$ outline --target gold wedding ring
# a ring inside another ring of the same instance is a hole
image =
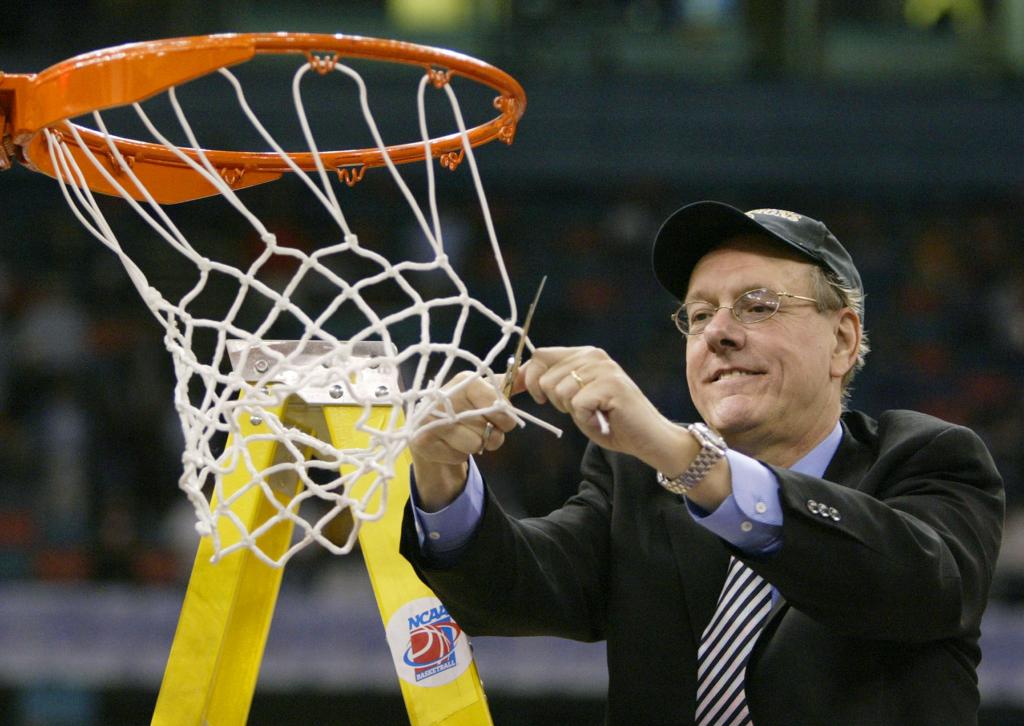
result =
[[[487,422],[484,431],[482,435],[482,444],[480,450],[478,451],[478,455],[482,455],[485,451],[490,439],[494,429],[494,425],[490,422]]]
[[[570,371],[570,375],[577,384],[580,389],[581,389],[587,384],[578,373],[575,369]]]

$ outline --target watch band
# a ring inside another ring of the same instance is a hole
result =
[[[699,453],[684,472],[674,477],[667,477],[661,471],[657,472],[657,480],[660,485],[672,493],[684,495],[691,489],[703,480],[710,469],[726,455],[727,447],[723,439],[703,423],[695,423],[687,426],[686,430],[696,438],[701,447]]]

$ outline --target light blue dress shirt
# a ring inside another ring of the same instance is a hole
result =
[[[768,554],[781,548],[782,509],[778,493],[778,480],[770,469],[751,457],[729,450],[726,455],[731,471],[733,492],[712,512],[708,513],[687,500],[686,506],[696,522],[748,554]],[[415,485],[412,486],[413,510],[419,540],[423,553],[441,565],[454,562],[460,551],[470,539],[482,515],[484,497],[483,478],[471,456],[466,488],[448,507],[431,514],[420,509]],[[789,469],[811,476],[821,477],[836,452],[842,437],[841,425],[837,422],[830,434]]]

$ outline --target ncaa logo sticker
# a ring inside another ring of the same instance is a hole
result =
[[[424,597],[409,602],[397,609],[386,624],[386,634],[393,661],[400,678],[412,684],[427,687],[441,686],[454,681],[466,671],[472,659],[469,640],[441,602],[435,597]]]

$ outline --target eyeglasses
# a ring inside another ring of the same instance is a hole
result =
[[[677,311],[671,316],[677,328],[685,335],[694,335],[702,333],[714,316],[720,309],[729,309],[733,317],[742,324],[753,324],[769,319],[777,313],[781,306],[783,297],[817,303],[816,299],[782,292],[778,292],[765,288],[760,288],[745,292],[736,298],[732,306],[715,306],[705,301],[692,301],[683,303]]]

